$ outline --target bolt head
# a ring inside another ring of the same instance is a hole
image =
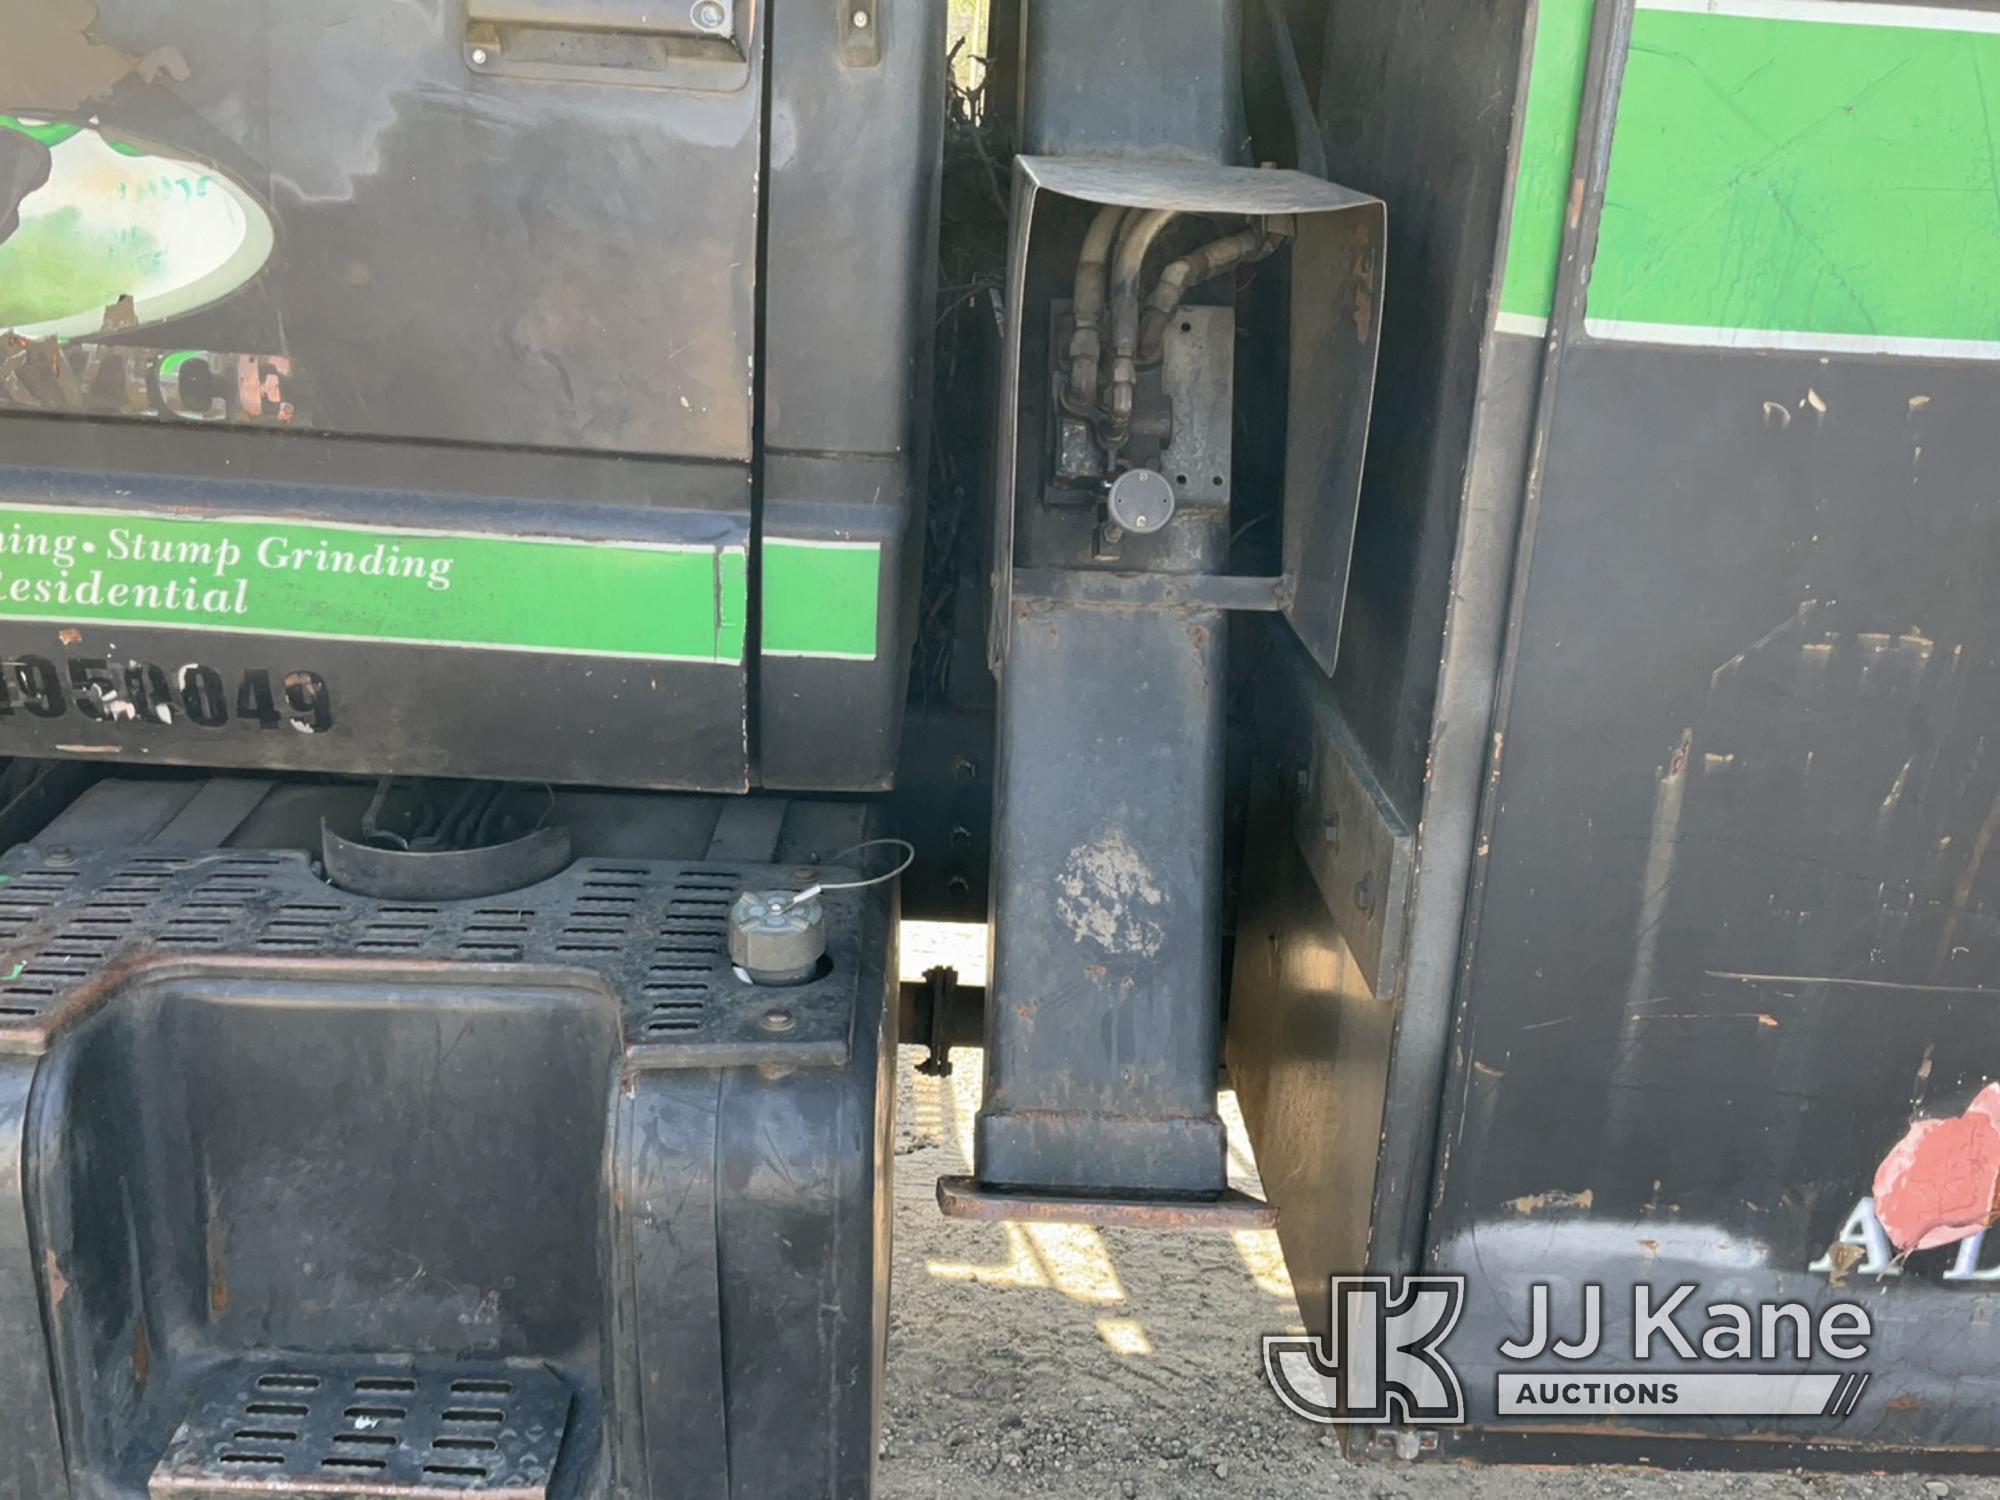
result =
[[[475,47],[470,54],[471,60],[475,66],[485,66],[489,61],[490,54],[485,47]]]
[[[867,11],[862,9],[856,9],[851,15],[851,25],[858,30],[866,29],[870,24],[870,17]]]
[[[692,19],[697,27],[710,32],[721,30],[728,23],[728,11],[720,0],[697,0],[692,12]]]

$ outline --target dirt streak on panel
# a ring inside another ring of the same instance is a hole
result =
[[[1643,1013],[1651,1000],[1660,928],[1666,915],[1678,849],[1678,839],[1694,730],[1684,729],[1668,762],[1659,772],[1652,823],[1642,878],[1640,906],[1634,936],[1633,954],[1611,1083],[1611,1104],[1614,1120],[1622,1116],[1631,1098]]]
[[[2000,832],[2000,797],[1996,797],[1974,841],[1965,871],[1953,892],[1953,908],[1945,923],[1931,969],[1934,978],[1944,973],[1951,959],[1958,926],[1971,899],[1974,888],[1995,838]]]

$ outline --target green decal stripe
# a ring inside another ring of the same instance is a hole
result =
[[[59,122],[45,123],[30,123],[11,115],[0,114],[0,127],[29,137],[48,147],[53,148],[80,133],[82,126]]]
[[[1500,303],[1503,315],[1545,323],[1550,316],[1573,176],[1573,162],[1595,0],[1540,0],[1533,29],[1531,66]]]
[[[881,547],[877,544],[832,544],[766,539],[761,550],[761,654],[768,656],[792,656],[871,660],[877,657]]]
[[[148,626],[736,664],[742,657],[748,597],[742,550],[617,544],[328,525],[285,519],[187,519],[99,509],[0,506],[0,618]]]
[[[0,129],[7,129],[30,137],[53,149],[81,133],[85,127],[62,122],[32,123],[11,115],[0,114]],[[105,138],[104,143],[108,148],[122,155],[137,158],[149,154],[141,148],[116,140]]]
[[[1993,147],[2000,124],[2000,41],[1989,14],[1910,8],[1908,23],[1886,5],[1813,4],[1640,2],[1619,110],[1589,301],[1589,330],[1596,335],[1681,343],[1992,356],[2000,350],[2000,170]]]

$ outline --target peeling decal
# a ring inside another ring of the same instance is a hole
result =
[[[1982,1265],[1986,1235],[2000,1217],[2000,1084],[1988,1084],[1959,1115],[1916,1120],[1875,1169],[1870,1194],[1855,1203],[1828,1249],[1807,1268],[1843,1285],[1849,1276],[1900,1277],[1913,1255],[1951,1248],[1952,1258],[1938,1276],[1943,1281],[1989,1282],[2000,1278],[2000,1266]]]
[[[279,674],[260,668],[244,669],[231,692],[220,669],[192,662],[171,673],[156,664],[135,659],[61,658],[61,664],[40,655],[26,654],[0,662],[0,723],[20,712],[38,719],[58,719],[71,715],[101,723],[172,727],[181,723],[207,730],[220,729],[233,721],[269,731],[285,727],[304,734],[322,734],[334,728],[333,692],[323,674],[297,669]]]
[[[1149,865],[1121,831],[1114,830],[1098,841],[1073,847],[1058,880],[1057,912],[1078,942],[1089,941],[1111,953],[1155,958],[1165,943],[1165,927],[1157,917],[1164,912],[1165,898]]]
[[[214,168],[164,148],[125,139],[89,124],[19,115],[0,115],[0,327],[28,338],[88,335],[109,328],[138,328],[196,311],[236,293],[258,275],[270,257],[275,238],[269,213],[244,187]]]
[[[1996,1200],[2000,1200],[2000,1085],[1987,1085],[1960,1116],[1917,1121],[1877,1167],[1873,1183],[1876,1215],[1890,1241],[1901,1251],[1931,1249],[1965,1240],[1989,1227],[1996,1217]]]
[[[288,427],[300,421],[294,363],[284,355],[145,348],[50,338],[32,340],[13,334],[0,334],[0,409]]]
[[[13,7],[8,14],[7,46],[0,53],[0,94],[12,107],[45,110],[74,110],[90,99],[102,97],[135,71],[150,79],[162,71],[181,82],[190,76],[184,60],[171,48],[139,58],[95,39],[88,34],[99,16],[94,0],[43,0],[37,4]]]
[[[1892,1279],[1902,1277],[1915,1256],[1927,1256],[1929,1252],[1898,1252],[1878,1216],[1874,1197],[1861,1198],[1846,1217],[1835,1240],[1807,1267],[1810,1272],[1826,1275],[1833,1286],[1846,1286],[1849,1277]],[[2000,1280],[2000,1264],[1990,1264],[1984,1249],[1988,1231],[1982,1229],[1949,1245],[1936,1248],[1950,1251],[1949,1258],[1933,1264],[1937,1281],[1948,1283],[1988,1283]]]

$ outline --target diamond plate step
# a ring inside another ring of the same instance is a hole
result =
[[[542,1368],[393,1359],[340,1361],[274,1356],[223,1366],[202,1383],[179,1430],[151,1476],[149,1492],[157,1500],[230,1500],[247,1495],[335,1500],[371,1500],[465,1492],[501,1500],[544,1500],[567,1425],[571,1395],[563,1381]]]

